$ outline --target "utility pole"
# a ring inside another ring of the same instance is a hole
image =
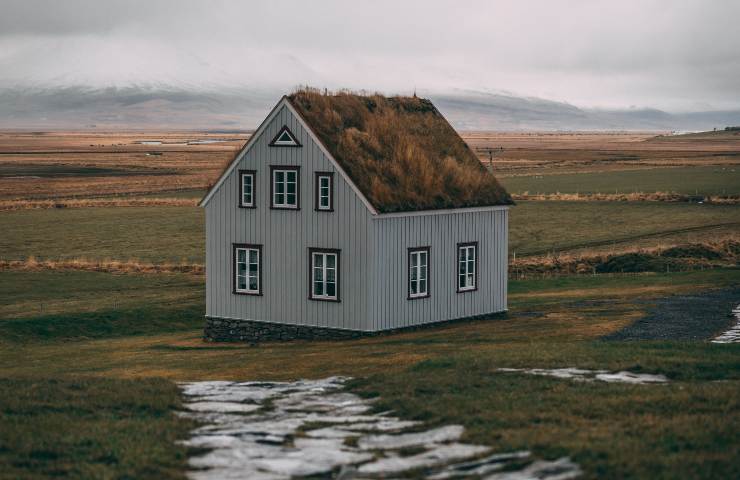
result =
[[[475,150],[480,153],[487,154],[489,158],[489,164],[488,166],[490,171],[493,171],[493,166],[494,154],[500,156],[504,151],[503,147],[499,146],[500,147],[479,147]]]

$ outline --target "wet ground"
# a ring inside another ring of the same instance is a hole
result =
[[[628,371],[610,372],[606,370],[590,370],[570,367],[566,368],[551,369],[533,368],[526,369],[522,368],[498,368],[498,372],[521,373],[532,375],[546,376],[563,379],[590,382],[597,381],[611,383],[650,384],[659,384],[669,382],[666,376],[659,374],[633,373]]]
[[[457,424],[429,428],[419,422],[400,419],[387,412],[373,412],[373,400],[361,398],[344,390],[345,378],[331,377],[326,379],[291,382],[236,382],[214,381],[182,384],[186,411],[179,414],[195,419],[201,424],[184,444],[202,453],[190,457],[188,478],[201,480],[244,479],[265,480],[299,478],[331,478],[346,479],[401,478],[515,480],[569,480],[581,475],[580,467],[565,456],[551,461],[535,458],[529,451],[493,452],[491,447],[460,442],[465,429]]]
[[[738,304],[734,310],[733,308],[732,314],[735,318],[734,323],[729,329],[716,337],[712,341],[712,343],[740,343],[740,304]]]
[[[730,329],[736,322],[732,311],[740,302],[740,285],[691,295],[677,295],[649,301],[652,305],[647,315],[621,330],[604,337],[605,340],[706,340],[711,339]]]

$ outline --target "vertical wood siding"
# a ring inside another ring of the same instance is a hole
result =
[[[500,210],[384,218],[378,217],[374,219],[374,240],[379,259],[374,265],[370,318],[370,326],[373,331],[410,326],[502,311],[507,310],[508,218],[508,208]],[[408,300],[408,261],[407,248],[430,246],[429,267],[429,282],[430,294],[428,298]],[[457,244],[478,241],[478,279],[477,290],[457,293]]]
[[[208,316],[371,331],[423,324],[507,310],[507,283],[508,209],[391,217],[373,216],[341,174],[334,174],[334,212],[314,212],[314,175],[315,171],[336,172],[334,166],[288,109],[284,105],[206,205],[206,261],[207,269],[206,312]],[[341,302],[312,301],[308,299],[308,247],[341,249]],[[234,295],[233,291],[232,243],[262,244],[262,296]],[[270,165],[300,165],[300,211],[270,209]],[[408,248],[430,245],[430,298],[408,300]],[[478,287],[476,291],[457,293],[457,243],[478,241]],[[256,209],[237,208],[238,169],[256,170]],[[304,147],[299,148],[267,146],[283,125],[287,125]]]
[[[314,175],[315,171],[336,172],[332,164],[289,110],[283,106],[217,191],[206,207],[206,264],[207,268],[206,311],[208,316],[360,330],[368,330],[369,259],[373,254],[371,214],[350,186],[337,172],[334,176],[334,212],[314,212]],[[308,247],[341,249],[341,303],[308,300]],[[250,243],[263,245],[263,296],[233,295],[232,290],[232,243]],[[270,165],[300,165],[300,211],[270,209]],[[238,169],[256,169],[256,209],[237,208]],[[268,147],[269,142],[285,124],[304,147]]]

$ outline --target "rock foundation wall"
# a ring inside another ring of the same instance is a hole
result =
[[[503,313],[494,313],[445,321],[375,332],[360,331],[310,326],[283,324],[258,321],[206,317],[206,325],[204,329],[204,340],[211,342],[244,342],[251,343],[300,340],[342,340],[373,336],[392,334],[404,331],[410,331],[438,327],[460,322],[500,318],[507,314]]]

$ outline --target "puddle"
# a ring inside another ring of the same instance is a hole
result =
[[[448,479],[483,478],[497,480],[568,480],[582,475],[579,466],[566,457],[551,462],[535,458],[527,451],[494,454],[488,446],[468,444],[460,441],[465,429],[457,424],[428,429],[418,422],[398,418],[390,412],[372,413],[373,400],[364,399],[342,390],[347,378],[331,377],[319,380],[290,382],[198,382],[181,384],[187,410],[177,414],[198,420],[202,425],[191,432],[191,438],[183,443],[189,447],[209,449],[207,453],[189,458],[189,478],[197,480],[234,479],[283,479],[317,476],[340,479],[425,477],[437,480]]]
[[[728,330],[710,341],[713,343],[736,343],[740,342],[740,305],[731,311],[736,320],[736,324]]]
[[[517,372],[534,375],[547,376],[558,378],[589,382],[594,381],[600,381],[612,383],[651,384],[660,384],[668,382],[668,378],[663,375],[657,374],[640,374],[627,371],[611,372],[604,370],[592,370],[573,368],[547,369],[531,368],[533,369],[513,368],[500,368],[496,371],[503,372]]]

